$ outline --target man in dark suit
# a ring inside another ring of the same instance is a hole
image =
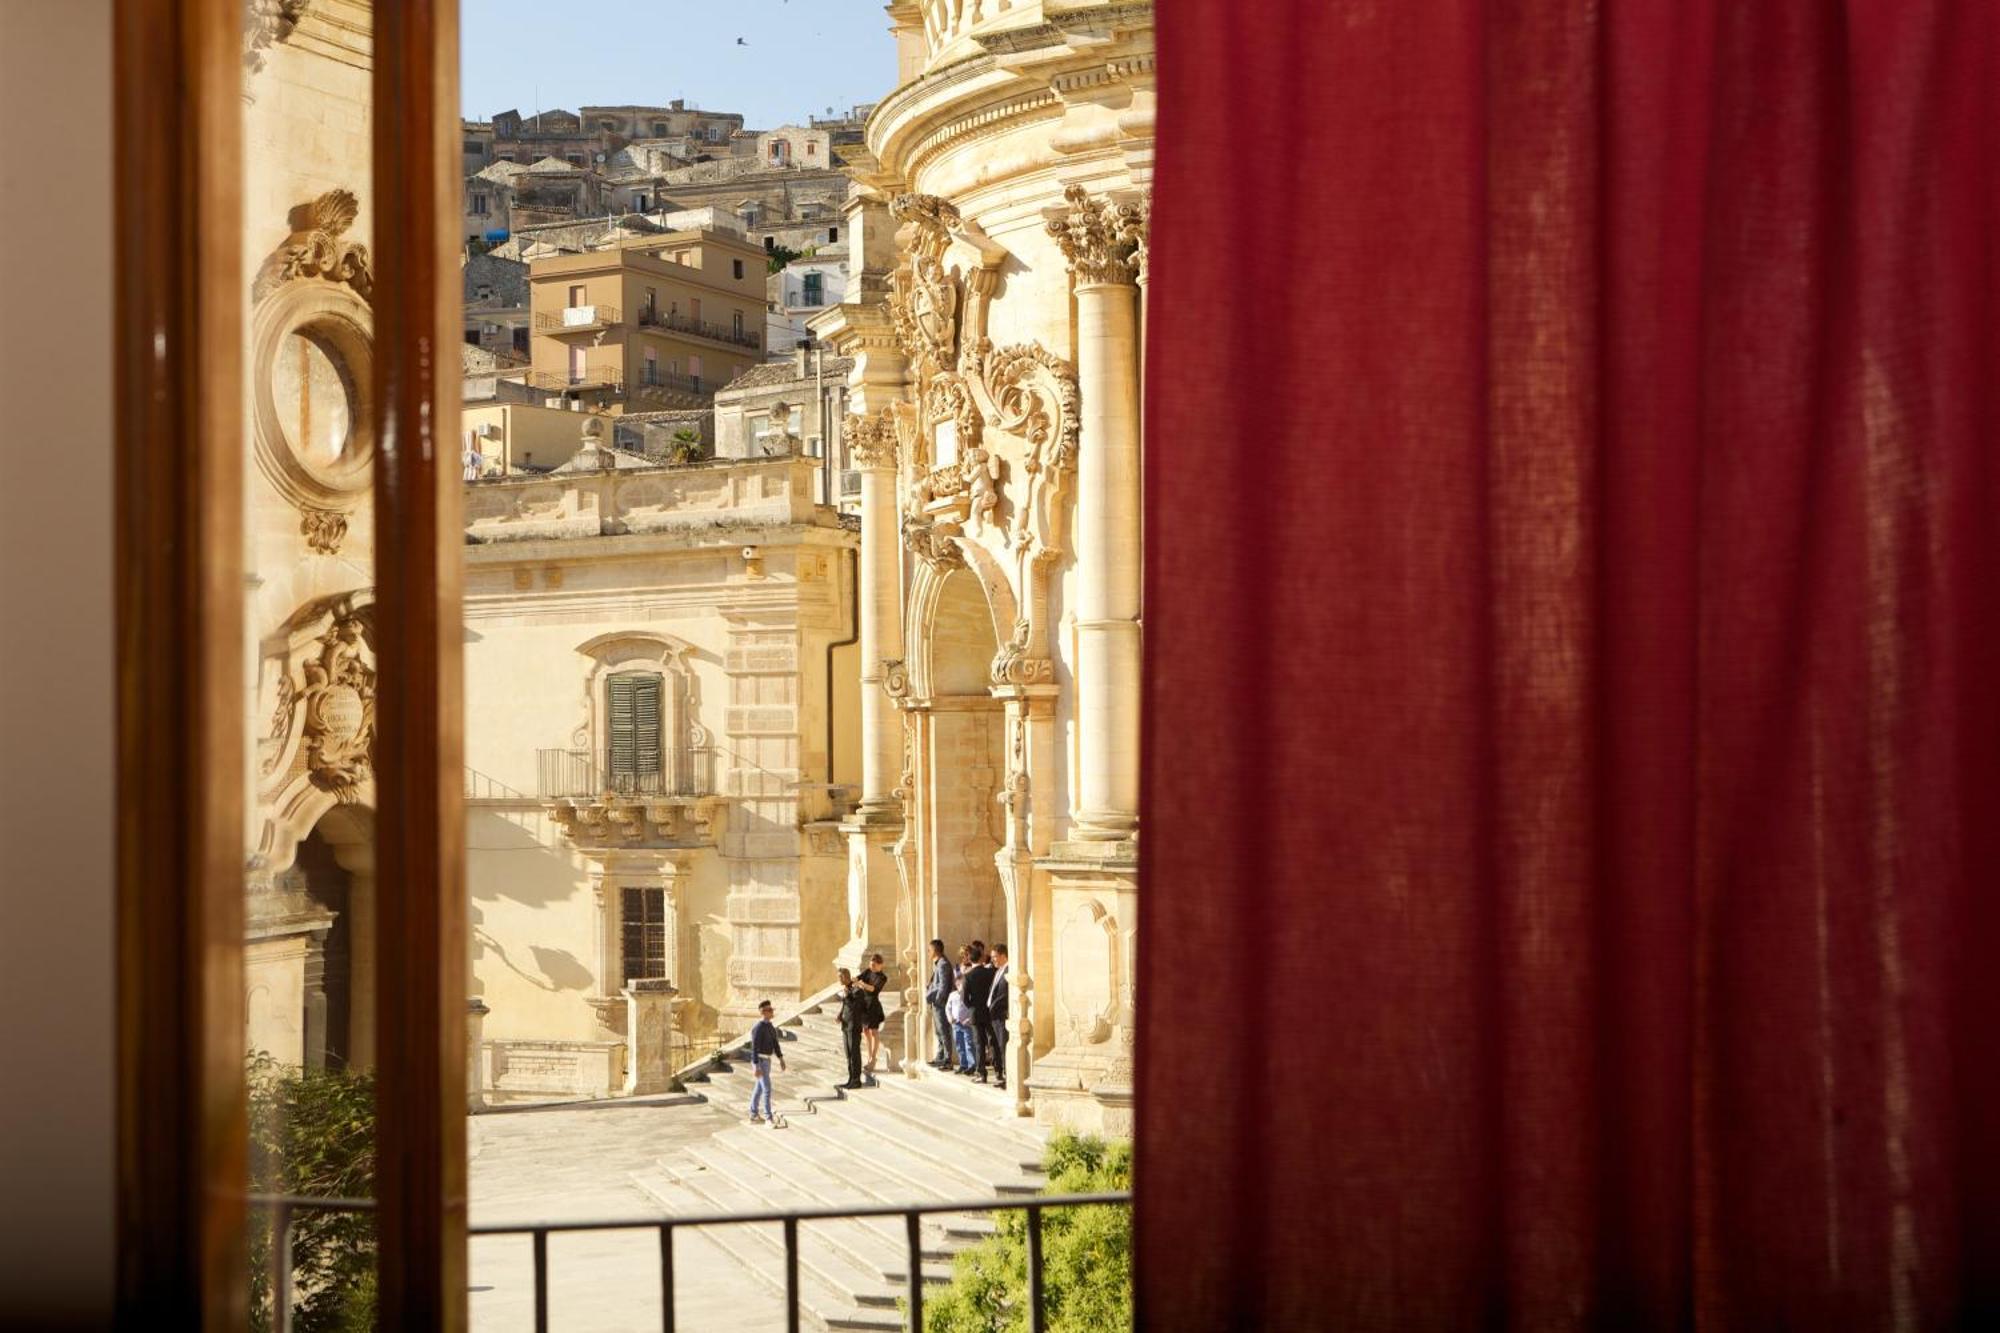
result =
[[[987,1070],[991,1052],[991,1018],[989,1002],[995,971],[986,955],[984,942],[976,940],[971,945],[972,966],[964,978],[963,995],[971,1014],[976,1056],[975,1061],[975,1076],[980,1083],[988,1082]]]
[[[993,977],[988,1003],[990,1038],[998,1087],[1004,1089],[1006,1085],[1006,1052],[1008,1037],[1007,1025],[1011,984],[1007,946],[1003,943],[994,945],[991,952],[993,963]]]

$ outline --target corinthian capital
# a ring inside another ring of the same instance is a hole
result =
[[[1133,283],[1140,274],[1148,226],[1147,211],[1140,203],[1116,203],[1092,196],[1080,185],[1070,185],[1065,192],[1065,206],[1050,211],[1047,229],[1065,255],[1071,273],[1079,283]]]
[[[842,426],[843,439],[854,467],[861,470],[893,469],[896,465],[897,437],[892,424],[882,415],[868,416],[848,416]]]

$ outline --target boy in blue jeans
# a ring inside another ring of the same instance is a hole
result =
[[[772,1108],[771,1059],[776,1058],[780,1069],[786,1068],[779,1035],[772,1020],[773,1004],[766,999],[759,1004],[760,1020],[753,1028],[750,1041],[754,1078],[749,1121],[754,1124],[768,1121],[776,1128],[777,1120]],[[762,1114],[758,1111],[761,1097]]]

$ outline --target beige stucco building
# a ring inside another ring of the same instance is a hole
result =
[[[853,529],[813,499],[816,463],[798,455],[669,466],[608,448],[607,418],[553,412],[584,433],[579,450],[549,474],[504,474],[466,485],[465,672],[473,990],[485,1004],[486,1081],[498,1096],[605,1095],[656,1090],[713,1035],[747,1030],[758,998],[793,1004],[831,981],[833,953],[849,932],[839,816],[850,809],[860,779]]]
[[[1147,3],[929,1],[891,5],[903,81],[871,113],[846,229],[857,275],[849,301],[814,320],[815,330],[851,358],[849,449],[862,473],[863,799],[847,830],[857,927],[842,951],[843,962],[878,947],[893,954],[917,1009],[926,941],[1008,940],[1016,972],[1010,1083],[1021,1111],[1088,1128],[1129,1131],[1138,837],[1142,314],[1153,126],[1152,6]],[[922,1024],[908,1026],[905,1066],[917,1071],[929,1053]]]
[[[634,410],[704,406],[717,389],[762,360],[766,261],[761,249],[730,231],[698,230],[627,238],[615,246],[535,260],[528,271],[533,323],[529,384],[539,391],[605,406],[631,406]]]

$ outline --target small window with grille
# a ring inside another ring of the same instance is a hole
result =
[[[627,887],[622,890],[622,952],[620,977],[625,980],[667,978],[667,931],[665,893],[663,888]]]

